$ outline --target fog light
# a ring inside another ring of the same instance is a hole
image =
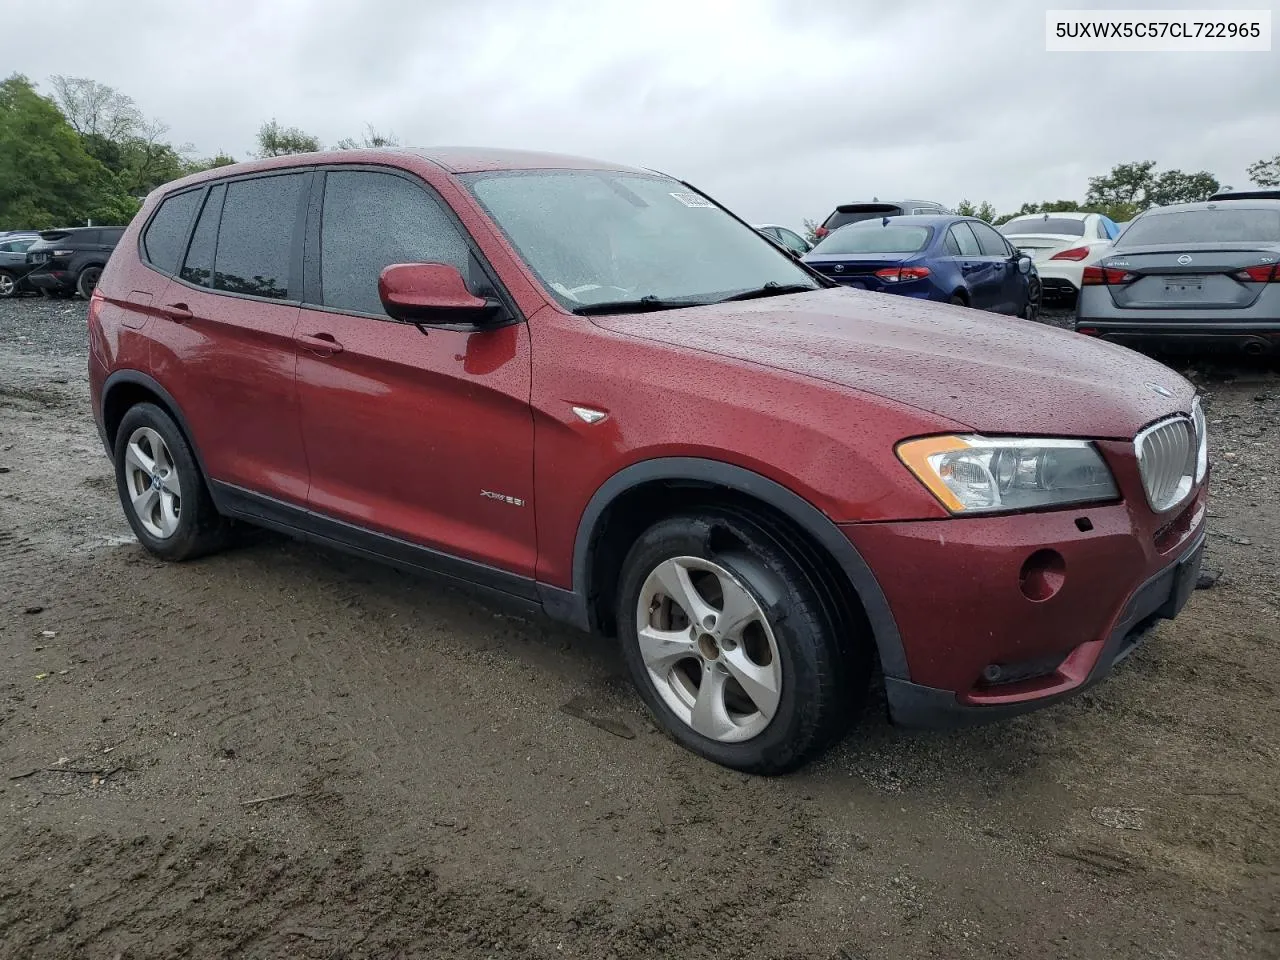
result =
[[[1022,566],[1019,576],[1020,589],[1028,599],[1037,602],[1046,601],[1058,593],[1065,581],[1065,560],[1057,551],[1049,549],[1041,549],[1029,556]]]

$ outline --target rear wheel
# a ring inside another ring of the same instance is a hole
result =
[[[952,305],[963,306],[968,306],[968,303],[966,299],[959,295],[954,295],[948,300]]]
[[[835,614],[823,601],[824,594],[780,537],[747,517],[710,509],[657,522],[636,541],[624,563],[617,604],[619,632],[628,669],[643,699],[665,730],[681,745],[720,764],[752,773],[777,774],[796,768],[833,742],[843,731],[869,685],[869,659],[845,655]]]
[[[14,297],[17,292],[18,283],[14,275],[6,271],[0,271],[0,299],[5,299]]]
[[[90,266],[81,271],[76,282],[76,291],[85,299],[89,299],[97,285],[102,273],[102,267]]]
[[[114,453],[118,491],[127,518],[140,543],[153,554],[167,560],[182,561],[220,549],[226,541],[228,522],[217,513],[201,472],[186,440],[172,418],[159,407],[145,402],[129,409],[118,428]]]

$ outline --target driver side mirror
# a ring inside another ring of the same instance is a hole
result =
[[[388,315],[399,321],[418,324],[458,324],[477,325],[491,323],[503,315],[504,310],[500,300],[477,297],[469,291],[461,274],[455,266],[438,263],[389,264],[380,274],[378,284],[379,297]]]

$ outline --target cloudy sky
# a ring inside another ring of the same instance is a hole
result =
[[[395,0],[116,0],[59,0],[56,15],[39,3],[8,7],[2,72],[24,72],[48,92],[51,73],[92,77],[132,96],[147,115],[168,122],[172,139],[208,156],[221,149],[245,158],[264,119],[302,127],[328,145],[371,124],[407,145],[460,144],[559,150],[652,167],[686,178],[751,220],[793,224],[824,217],[837,202],[876,197],[989,200],[1006,211],[1027,200],[1083,197],[1087,178],[1123,161],[1153,159],[1163,167],[1211,171],[1225,183],[1243,187],[1248,162],[1280,153],[1280,53],[1081,54],[1045,52],[1046,8],[1247,7],[1276,10],[1280,0],[1076,2],[1072,0]]]

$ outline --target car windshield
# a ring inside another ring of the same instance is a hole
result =
[[[1280,241],[1280,210],[1260,209],[1234,209],[1188,211],[1150,214],[1133,221],[1123,235],[1124,246],[1155,244],[1178,244],[1208,242],[1253,242],[1274,243]]]
[[[864,222],[835,231],[819,243],[812,251],[816,254],[913,253],[922,249],[927,245],[932,231],[930,227],[871,223]]]
[[[567,309],[576,310],[596,304],[618,304],[617,312],[644,298],[646,309],[712,302],[751,290],[817,289],[820,285],[782,249],[699,194],[673,180],[659,176],[608,171],[540,170],[471,174],[462,179],[552,295]]]
[[[1085,223],[1084,219],[1045,217],[1035,218],[1014,220],[999,226],[997,229],[1006,236],[1034,234],[1049,234],[1075,236],[1085,236]]]

